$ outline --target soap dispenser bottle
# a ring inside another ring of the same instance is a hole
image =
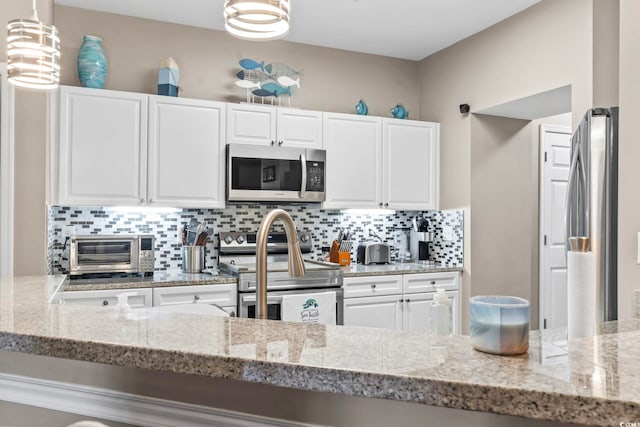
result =
[[[447,345],[449,338],[452,334],[452,306],[448,296],[443,289],[438,289],[434,296],[430,312],[428,328],[432,345],[443,346]]]

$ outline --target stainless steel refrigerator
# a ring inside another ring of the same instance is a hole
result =
[[[588,110],[572,137],[571,162],[567,191],[566,229],[567,243],[567,250],[582,251],[590,251],[594,253],[596,264],[596,320],[600,322],[612,320],[617,320],[617,235],[618,203],[618,106],[609,108],[596,108]]]

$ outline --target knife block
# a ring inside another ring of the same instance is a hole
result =
[[[342,266],[346,266],[350,265],[351,261],[351,252],[339,252],[339,248],[340,244],[336,239],[332,243],[330,251],[330,262],[337,263]]]

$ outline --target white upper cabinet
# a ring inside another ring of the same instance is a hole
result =
[[[323,147],[322,130],[322,112],[268,106],[244,104],[227,104],[227,132],[226,143],[235,143],[295,147],[314,148],[319,149]]]
[[[53,204],[100,206],[157,206],[217,208],[224,207],[224,128],[226,107],[224,103],[105,90],[61,86],[59,94],[60,109],[58,146],[53,145],[52,156]]]
[[[87,205],[91,206],[114,205],[139,205],[146,195],[147,105],[148,95],[125,92],[107,91],[75,87],[63,87],[60,90],[58,165],[58,176],[54,175],[53,180],[58,179],[58,203],[66,205]]]
[[[380,172],[381,156],[382,119],[378,117],[360,116],[351,114],[323,113],[323,132],[325,148],[327,153],[326,200],[323,205],[324,208],[381,208],[381,176]]]
[[[400,210],[429,210],[438,208],[439,166],[439,125],[435,123],[363,116],[348,114],[324,113],[324,142],[327,153],[327,198],[324,204],[324,208],[384,208]]]
[[[225,103],[160,96],[151,96],[149,102],[148,185],[148,203],[152,206],[169,206],[215,208],[224,207],[224,143]]]
[[[322,124],[322,112],[284,108],[277,108],[277,144],[283,146],[291,146],[315,149],[323,149]]]
[[[382,169],[383,181],[383,199],[385,208],[400,210],[429,210],[438,208],[439,166],[439,124],[427,122],[390,119],[384,118],[383,123],[383,165]]]

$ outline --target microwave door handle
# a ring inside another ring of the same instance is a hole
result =
[[[306,198],[307,184],[307,166],[306,157],[305,153],[302,153],[301,155],[300,153],[301,171],[302,171],[300,196],[301,200]]]

